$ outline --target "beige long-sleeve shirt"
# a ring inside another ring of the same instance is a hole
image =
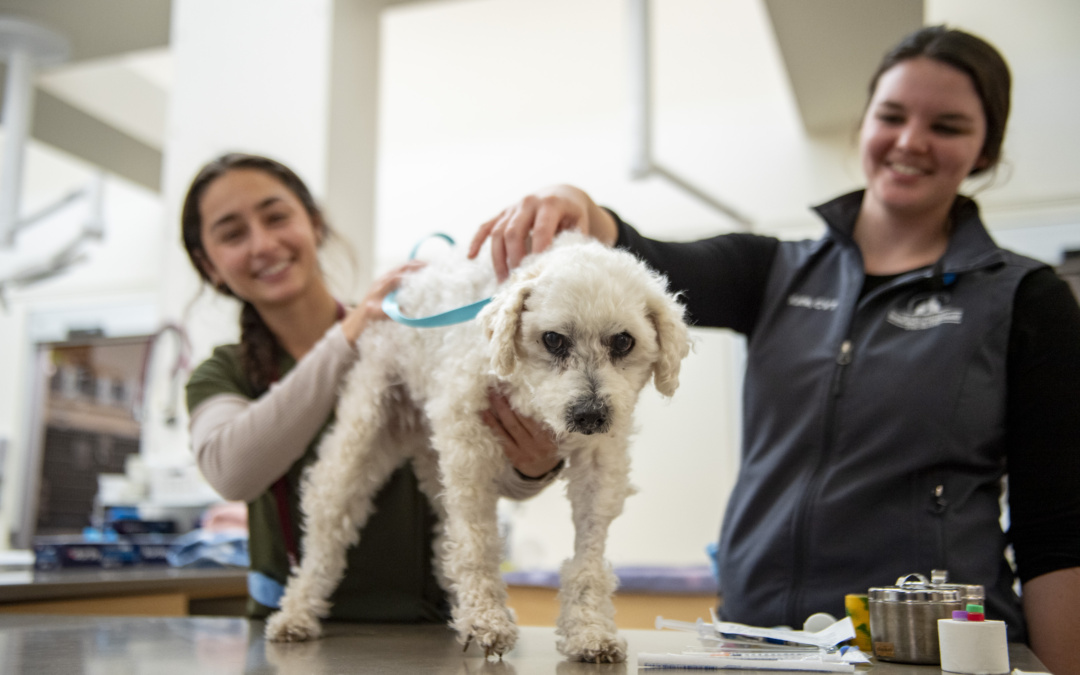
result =
[[[265,394],[254,400],[226,386],[227,378],[223,378],[222,391],[205,397],[192,408],[190,426],[192,445],[198,465],[210,485],[225,499],[251,501],[265,491],[297,461],[302,457],[333,410],[343,378],[358,357],[355,347],[348,342],[339,324],[335,324],[315,346],[279,381],[273,384]],[[518,500],[534,496],[556,479],[557,471],[535,480],[525,479],[508,463],[498,482],[501,495]]]

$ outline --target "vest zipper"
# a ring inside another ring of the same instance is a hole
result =
[[[824,436],[826,440],[802,497],[803,508],[799,512],[796,529],[792,592],[788,600],[787,619],[795,625],[802,623],[797,613],[802,600],[804,577],[805,551],[808,547],[809,525],[812,519],[812,506],[818,492],[821,473],[826,464],[826,458],[831,450],[835,433],[835,418],[836,400],[842,392],[842,377],[847,365],[852,362],[853,341],[849,338],[843,341],[835,360],[836,365],[830,387],[826,407]]]
[[[842,344],[836,359],[837,368],[835,370],[831,389],[831,393],[834,397],[839,396],[842,390],[842,376],[844,369],[852,360],[852,344],[850,339],[845,339]]]
[[[934,565],[940,566],[944,569],[948,569],[948,550],[946,544],[946,512],[949,502],[946,496],[944,484],[937,484],[933,491],[933,505],[930,511],[936,516],[935,521],[937,539],[935,543],[936,550],[932,552]]]
[[[944,485],[938,484],[933,491],[934,504],[933,513],[938,514],[944,513],[948,502],[947,501],[944,495]]]

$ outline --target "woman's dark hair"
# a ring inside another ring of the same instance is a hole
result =
[[[183,244],[193,266],[204,281],[213,284],[204,266],[208,260],[202,239],[201,200],[209,186],[220,177],[233,170],[255,170],[264,172],[280,182],[300,201],[320,235],[327,235],[328,226],[309,189],[293,171],[278,161],[262,156],[238,153],[230,153],[221,156],[205,165],[194,178],[183,202],[181,220]],[[256,397],[265,391],[276,377],[280,353],[278,342],[253,305],[242,300],[241,323],[241,356],[242,364]],[[214,285],[217,291],[225,295],[236,297],[226,285]]]
[[[999,52],[985,40],[968,33],[943,26],[931,26],[911,33],[885,55],[870,82],[869,93],[872,98],[882,74],[901,62],[919,57],[926,57],[956,68],[969,76],[980,99],[986,120],[986,136],[981,153],[987,165],[972,170],[973,175],[992,168],[999,162],[1010,108],[1011,75],[1007,64]]]

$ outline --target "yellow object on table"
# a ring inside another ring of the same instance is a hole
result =
[[[853,642],[861,651],[871,654],[873,653],[873,645],[870,631],[868,594],[847,594],[845,598],[845,614],[852,619],[856,635]]]

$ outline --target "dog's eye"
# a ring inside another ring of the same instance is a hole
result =
[[[624,356],[632,350],[635,344],[634,338],[626,332],[622,332],[613,336],[611,340],[611,352],[614,357],[619,357]]]
[[[550,353],[559,356],[565,355],[569,346],[569,339],[564,335],[550,331],[543,334],[543,341],[546,348]]]

